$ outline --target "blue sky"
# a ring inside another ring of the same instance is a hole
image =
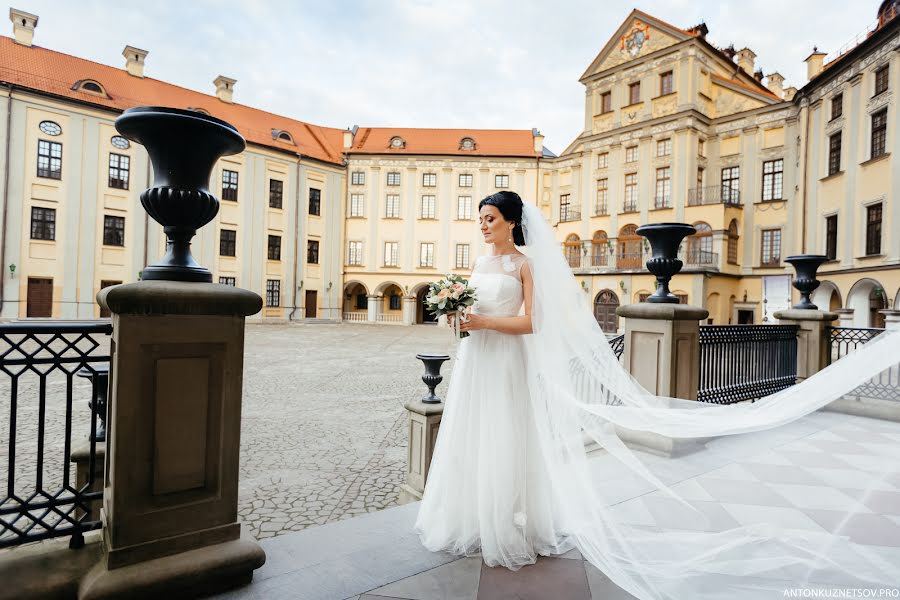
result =
[[[128,44],[149,50],[146,75],[212,94],[212,81],[219,73],[237,79],[235,101],[318,124],[343,128],[352,125],[542,129],[548,146],[558,154],[579,132],[583,123],[583,88],[576,80],[634,6],[682,28],[705,20],[710,30],[708,41],[720,46],[750,47],[757,53],[757,65],[767,73],[777,70],[786,77],[785,86],[805,83],[805,59],[814,44],[827,53],[835,50],[874,22],[879,2],[820,0],[671,1],[635,4],[616,1],[559,0],[538,2],[523,0],[458,0],[448,1],[377,0],[317,2],[201,0],[145,2],[10,0],[15,7],[40,15],[34,43],[107,64],[124,66],[121,50]]]

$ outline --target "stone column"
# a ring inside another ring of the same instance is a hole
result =
[[[838,315],[839,322],[837,326],[842,327],[853,327],[854,323],[854,317],[855,313],[854,309],[846,308],[837,309],[833,312]]]
[[[113,314],[112,369],[103,514],[104,551],[101,562],[81,580],[78,598],[85,599],[202,595],[251,581],[253,570],[265,563],[265,554],[252,538],[242,536],[237,511],[245,317],[259,312],[263,303],[258,295],[243,289],[206,283],[154,280],[105,288],[98,296],[99,303]]]
[[[655,395],[693,400],[697,400],[699,384],[699,322],[706,319],[710,313],[706,309],[678,304],[661,304],[641,303],[621,306],[617,310],[617,314],[625,319],[625,345],[624,366],[642,386]]]
[[[403,325],[414,325],[417,321],[417,296],[404,296],[402,300],[403,314]]]
[[[881,310],[880,313],[884,316],[885,320],[885,328],[888,330],[900,330],[900,310]]]
[[[405,404],[409,416],[408,423],[409,444],[406,477],[406,481],[400,487],[399,502],[403,504],[415,501],[421,500],[425,487],[444,407],[443,403],[429,404],[416,399]]]
[[[797,382],[801,381],[824,369],[829,363],[829,358],[831,350],[831,340],[828,328],[838,317],[837,313],[817,310],[791,309],[777,311],[773,314],[780,324],[799,325],[797,355]]]
[[[379,298],[374,295],[369,295],[367,298],[367,322],[373,323],[377,321],[378,306]]]

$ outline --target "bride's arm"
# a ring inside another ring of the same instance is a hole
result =
[[[520,272],[522,280],[524,299],[524,315],[512,317],[494,317],[472,313],[467,315],[468,321],[461,323],[461,331],[474,331],[488,329],[503,333],[520,335],[533,333],[531,313],[532,303],[533,281],[529,266],[527,262],[521,266]]]

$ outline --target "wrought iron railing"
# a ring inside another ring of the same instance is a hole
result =
[[[737,207],[741,206],[739,190],[728,186],[715,185],[696,188],[689,188],[687,206],[695,206],[717,204],[723,204]]]
[[[726,404],[763,397],[796,384],[797,368],[797,325],[705,325],[700,327],[700,372],[698,400],[713,403]]]
[[[579,206],[561,206],[560,211],[560,222],[568,222],[577,221],[581,220],[581,210]]]
[[[609,341],[608,339],[611,348],[616,357],[621,361],[624,350],[624,334],[610,338]]]
[[[863,401],[873,399],[900,402],[900,366],[894,366],[879,373],[845,395],[844,399]],[[829,327],[830,350],[828,358],[829,364],[845,356],[876,337],[886,330],[879,328],[865,328]]]
[[[0,472],[0,485],[5,487],[0,504],[0,548],[56,537],[71,535],[70,547],[78,547],[84,544],[83,532],[101,527],[100,516],[93,508],[95,501],[102,499],[102,489],[93,492],[96,467],[96,435],[102,424],[98,419],[99,382],[107,379],[94,376],[108,366],[110,357],[106,337],[113,332],[110,322],[72,323],[47,322],[0,325],[0,445],[5,446],[7,462],[5,471]],[[76,480],[72,460],[73,447],[80,441],[88,446],[88,479],[80,485]],[[91,400],[92,410],[82,409],[82,399]],[[88,379],[77,378],[79,371],[93,376]]]
[[[848,354],[885,331],[884,329],[874,328],[828,327],[827,329],[830,341],[830,351],[828,357],[829,364],[834,361]]]
[[[685,266],[690,267],[700,267],[704,266],[713,267],[718,267],[718,253],[694,247],[688,247],[686,250],[683,246],[679,252],[678,258],[682,260]]]

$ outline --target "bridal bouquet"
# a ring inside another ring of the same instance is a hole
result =
[[[471,307],[476,302],[476,290],[468,285],[468,281],[457,275],[450,274],[446,277],[429,285],[429,292],[425,299],[426,308],[439,316],[456,314],[457,318],[453,328],[458,327],[459,321],[463,319],[467,307]],[[460,332],[459,337],[464,338],[469,336],[469,332]]]

